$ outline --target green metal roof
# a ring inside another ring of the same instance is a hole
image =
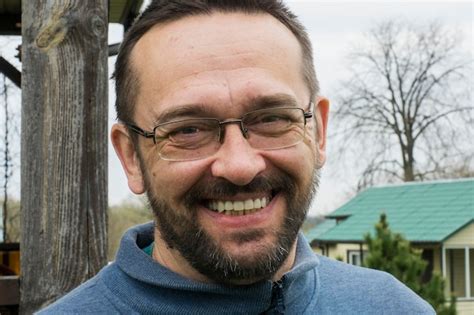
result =
[[[318,224],[314,227],[308,230],[305,234],[306,238],[309,240],[313,240],[317,238],[325,233],[336,225],[336,220],[327,219],[322,222]]]
[[[316,233],[315,237],[311,238],[313,231],[308,231],[307,236],[310,241],[333,242],[361,242],[367,232],[373,233],[375,225],[378,221],[381,213],[386,213],[390,228],[395,232],[403,234],[405,238],[413,242],[442,242],[463,227],[474,221],[474,178],[456,180],[410,183],[370,188],[362,192],[328,216],[330,218],[347,218],[322,233]]]

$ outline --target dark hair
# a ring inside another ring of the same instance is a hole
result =
[[[281,1],[275,0],[154,0],[137,19],[125,35],[118,54],[114,72],[116,95],[116,106],[117,118],[123,122],[130,122],[133,116],[136,97],[139,90],[139,78],[132,68],[130,61],[131,52],[140,38],[155,25],[177,20],[184,17],[195,15],[204,15],[216,12],[241,12],[250,14],[261,13],[270,14],[287,27],[295,36],[301,45],[303,57],[303,73],[304,79],[308,86],[312,98],[320,91],[314,68],[311,44],[307,33],[304,27],[297,18]]]

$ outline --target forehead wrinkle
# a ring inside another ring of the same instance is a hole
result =
[[[231,42],[214,41],[202,44],[202,47],[194,47],[188,50],[188,53],[196,54],[195,49],[203,49],[199,52],[200,56],[196,60],[200,60],[208,58],[229,58],[241,56],[256,56],[261,55],[268,59],[267,54],[269,47],[276,46],[275,48],[282,51],[287,50],[289,54],[297,55],[299,52],[299,47],[289,47],[281,44],[276,40],[271,40],[261,37],[263,38],[243,39],[236,39]],[[293,50],[296,48],[296,51]]]
[[[246,65],[248,67],[252,67],[258,63],[256,58],[254,58],[260,54],[253,51],[248,51],[236,52],[231,54],[221,55],[210,53],[200,56],[194,59],[200,62],[204,62],[208,61],[209,64],[215,65],[216,69],[220,68],[220,65],[215,63],[221,61],[226,62],[227,60],[237,58],[241,58],[240,62],[234,66],[242,65]]]
[[[237,66],[233,68],[224,70],[218,69],[211,69],[190,75],[188,74],[178,76],[172,81],[164,83],[160,90],[169,90],[165,95],[160,94],[163,98],[172,97],[177,93],[198,88],[202,86],[208,86],[215,87],[220,90],[224,87],[229,88],[229,76],[234,76],[235,74],[253,71],[260,71],[257,75],[253,73],[253,79],[257,79],[270,73],[269,69],[262,69],[249,66],[243,67]],[[251,85],[248,89],[249,96],[247,99],[255,98],[259,95],[253,96],[255,92]],[[233,83],[240,84],[249,80],[249,77],[243,77]],[[201,81],[188,80],[188,78],[193,79],[197,77],[203,77],[209,80]],[[153,89],[156,93],[161,92],[158,87],[154,87]],[[176,85],[176,83],[182,81],[182,83]]]
[[[175,106],[171,108],[165,110],[157,117],[156,117],[154,121],[155,125],[162,123],[171,121],[186,117],[212,117],[213,112],[211,107],[202,104],[197,103],[193,104],[186,104]]]
[[[302,59],[298,51],[293,51],[288,47],[273,43],[267,47],[256,45],[251,45],[247,42],[242,41],[239,47],[230,50],[218,44],[214,45],[210,45],[202,51],[197,52],[196,50],[189,51],[178,58],[183,60],[179,68],[171,67],[173,65],[164,64],[162,72],[173,71],[179,77],[184,77],[189,75],[189,73],[201,73],[205,68],[205,72],[216,70],[224,70],[228,71],[258,67],[259,68],[267,66],[274,67],[274,71],[281,73],[289,74],[286,61],[295,60],[297,67],[302,69]],[[273,45],[273,50],[279,52],[278,55],[269,53],[268,48]],[[191,59],[196,62],[190,65],[185,62]],[[302,71],[298,71],[295,76],[302,76]],[[222,52],[215,48],[221,46]],[[234,43],[225,47],[237,45]],[[262,40],[259,42],[266,43],[266,41]]]
[[[215,111],[214,107],[199,103],[193,104],[185,104],[165,110],[154,120],[154,125],[186,117],[198,117],[202,118],[207,117],[211,118],[215,117]],[[260,109],[282,107],[300,107],[294,97],[290,95],[282,93],[258,96],[250,98],[250,100],[241,106],[246,109],[246,112]]]
[[[251,15],[240,13],[222,13],[214,12],[211,16],[201,15],[186,18],[161,25],[154,26],[137,44],[137,47],[144,45],[151,47],[156,47],[162,45],[166,47],[174,47],[175,51],[171,57],[184,60],[183,66],[190,57],[194,58],[198,61],[203,61],[210,58],[209,64],[216,64],[216,61],[222,60],[222,63],[227,65],[226,59],[236,57],[240,55],[244,56],[243,59],[250,59],[258,55],[265,55],[265,61],[269,56],[274,59],[278,57],[272,54],[268,55],[268,50],[270,46],[273,51],[278,51],[285,54],[284,59],[296,59],[301,64],[302,55],[300,46],[293,34],[282,24],[273,17],[262,14]],[[254,35],[250,39],[248,35],[244,37],[238,38],[232,42],[226,41],[225,32],[235,32],[234,28],[227,29],[225,24],[218,37],[223,40],[216,40],[215,36],[211,36],[195,31],[193,34],[194,38],[189,39],[189,26],[181,23],[187,21],[195,24],[198,22],[206,22],[222,15],[229,17],[245,17],[242,27],[252,25],[256,23],[254,19],[247,18],[257,17],[260,19],[258,24],[273,24],[275,30],[270,34],[274,36],[269,38],[267,33],[263,34],[257,30],[251,33]],[[176,72],[177,68],[167,69],[171,65],[167,64],[165,55],[161,71],[164,72],[172,70]],[[281,37],[289,37],[295,44],[289,46],[277,39]],[[229,53],[229,47],[235,47],[236,53],[218,56],[223,52]],[[147,67],[149,58],[141,58],[143,66]],[[191,69],[196,71],[196,65],[194,64]],[[156,31],[158,36],[152,36]],[[256,62],[256,60],[246,60],[247,62],[252,61]],[[248,44],[253,42],[257,45]]]
[[[288,94],[282,93],[276,93],[278,94],[266,95],[257,96],[251,98],[246,107],[248,111],[268,108],[283,107],[299,107],[297,100],[292,96]]]
[[[222,83],[220,79],[221,79],[223,71],[219,70],[208,70],[204,72],[195,73],[191,75],[188,74],[180,76],[177,76],[175,80],[166,84],[164,88],[169,88],[167,87],[172,86],[177,82],[179,82],[183,85],[179,85],[174,86],[174,90],[182,91],[185,90],[196,88],[203,86],[210,86],[218,88],[222,87]],[[191,80],[197,77],[206,77],[208,80],[202,81]],[[213,79],[211,76],[212,74],[218,74]]]
[[[231,106],[234,105],[234,100],[231,85],[231,79],[230,81],[228,75],[225,75],[226,85],[228,93],[229,103],[230,101]]]

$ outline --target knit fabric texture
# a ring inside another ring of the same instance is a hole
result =
[[[43,310],[38,314],[241,314],[417,314],[436,314],[431,306],[389,274],[336,261],[313,253],[306,239],[300,234],[297,242],[296,259],[293,267],[279,282],[263,281],[250,285],[236,286],[196,282],[183,277],[169,270],[153,260],[143,249],[153,242],[153,232],[154,226],[152,222],[129,229],[123,237],[115,261],[102,269],[98,274]]]

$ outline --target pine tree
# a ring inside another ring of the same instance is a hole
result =
[[[364,260],[364,266],[388,272],[398,279],[431,304],[438,314],[447,315],[456,315],[455,300],[453,296],[451,302],[448,306],[444,294],[444,280],[439,274],[434,274],[429,282],[423,284],[421,278],[427,266],[427,262],[421,258],[421,251],[413,249],[410,244],[401,234],[392,232],[389,227],[386,215],[382,214],[379,221],[375,226],[375,237],[368,234],[365,235],[365,240],[368,246],[368,253]]]

